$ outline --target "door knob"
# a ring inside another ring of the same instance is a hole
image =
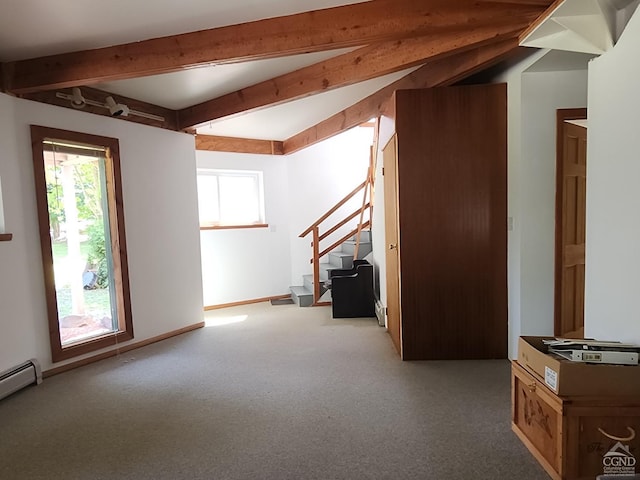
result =
[[[391,250],[395,249],[397,248],[397,244],[389,244],[389,247],[387,247]]]

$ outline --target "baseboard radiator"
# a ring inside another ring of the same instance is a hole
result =
[[[384,327],[386,326],[386,318],[385,320],[386,312],[386,308],[377,297],[375,300],[375,312],[379,325],[379,326]]]
[[[28,361],[4,372],[0,373],[0,399],[2,399],[32,384],[40,384],[42,381],[42,373],[41,368],[37,360],[32,359]]]

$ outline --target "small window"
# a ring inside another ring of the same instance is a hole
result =
[[[263,185],[262,171],[242,171],[198,169],[198,196],[200,225],[204,228],[211,227],[256,226],[265,224]]]

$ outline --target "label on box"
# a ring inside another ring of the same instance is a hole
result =
[[[547,366],[545,366],[545,382],[549,387],[555,391],[557,391],[557,386],[558,376],[557,372]]]

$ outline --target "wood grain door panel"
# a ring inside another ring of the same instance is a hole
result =
[[[556,258],[558,274],[556,288],[556,318],[555,335],[580,336],[584,326],[585,247],[586,231],[586,181],[587,131],[585,127],[562,121],[561,138],[562,145],[560,163],[558,173],[561,183],[557,201],[560,201],[557,223],[561,227],[558,237],[557,247],[561,253]]]
[[[481,85],[396,91],[397,169],[401,305],[403,358],[409,360],[507,358],[506,197],[506,85]]]
[[[397,142],[394,134],[383,150],[384,175],[385,215],[386,263],[387,305],[387,328],[398,353],[402,356],[400,297],[400,279],[399,266],[398,235],[397,190]]]

